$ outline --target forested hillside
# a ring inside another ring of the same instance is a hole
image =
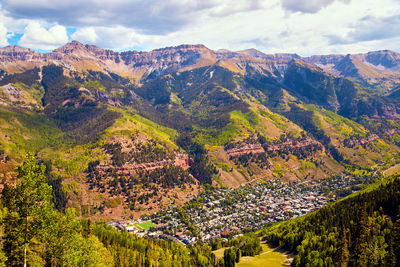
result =
[[[205,266],[214,264],[210,249],[198,247],[189,249],[173,242],[139,237],[126,232],[119,232],[111,227],[99,222],[95,224],[89,220],[78,218],[75,209],[70,208],[61,213],[55,209],[56,204],[53,195],[57,191],[56,187],[49,185],[51,178],[46,170],[46,166],[38,163],[32,155],[28,155],[23,164],[18,168],[15,184],[5,184],[1,199],[1,237],[0,266],[70,266]]]
[[[46,165],[40,163],[33,156],[28,155],[23,164],[17,169],[15,182],[6,184],[2,190],[1,209],[2,247],[0,260],[3,266],[18,266],[26,263],[30,266],[168,266],[233,266],[242,256],[258,254],[260,250],[258,238],[254,235],[247,235],[224,244],[233,248],[226,250],[223,260],[216,260],[210,246],[198,244],[187,248],[170,241],[138,237],[126,232],[120,232],[100,222],[96,223],[86,219],[79,219],[75,209],[69,208],[62,212],[58,211],[60,197],[52,197],[60,194],[57,180]],[[400,211],[400,176],[393,176],[377,182],[364,190],[341,200],[303,217],[273,225],[264,230],[264,240],[295,254],[292,264],[296,266],[395,266],[400,260]]]
[[[282,267],[286,266],[317,267],[400,267],[400,0],[273,0],[149,0],[88,0],[0,0],[0,267]]]
[[[382,171],[400,162],[400,145],[399,102],[394,91],[390,96],[368,83],[359,84],[336,73],[329,73],[319,62],[322,58],[302,58],[296,55],[268,55],[252,51],[214,51],[202,45],[184,45],[140,53],[133,51],[118,53],[74,41],[50,53],[40,53],[16,47],[0,48],[0,178],[2,183],[12,181],[15,167],[21,163],[26,153],[33,153],[42,161],[51,166],[63,196],[59,202],[64,208],[74,207],[80,216],[96,219],[130,219],[153,213],[173,205],[180,206],[203,190],[205,184],[223,188],[234,188],[247,183],[275,179],[286,181],[305,181],[339,176],[346,172],[369,172]],[[386,91],[391,91],[392,82],[388,82]],[[380,71],[391,72],[391,68]]]
[[[300,218],[280,223],[267,228],[263,239],[295,254],[292,266],[397,266],[400,262],[400,176],[397,175],[377,183],[356,194],[322,208],[315,212]]]

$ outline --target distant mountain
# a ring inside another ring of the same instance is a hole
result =
[[[315,56],[303,58],[296,54],[267,54],[251,49],[236,52],[225,50],[214,51],[202,45],[184,45],[159,49],[148,52],[129,51],[120,53],[73,41],[49,53],[40,53],[16,46],[0,47],[0,175],[5,182],[26,152],[34,152],[42,160],[53,166],[53,171],[62,178],[69,205],[79,207],[85,216],[105,216],[118,218],[136,216],[186,201],[199,192],[202,184],[233,187],[254,181],[273,178],[288,180],[323,178],[356,169],[386,168],[397,161],[400,150],[400,113],[398,53],[390,51],[381,51],[364,54]]]
[[[314,56],[303,59],[307,62],[318,65],[320,67],[334,74],[348,78],[359,83],[364,86],[380,90],[384,92],[392,91],[399,84],[400,62],[400,53],[388,50],[383,50],[379,51],[369,52],[364,54],[342,55]]]
[[[243,72],[244,65],[249,64],[272,72],[276,70],[283,71],[291,60],[299,59],[322,68],[334,75],[339,75],[353,80],[371,88],[378,88],[389,92],[399,84],[400,68],[400,53],[388,50],[369,52],[364,54],[344,55],[319,55],[302,58],[296,54],[265,54],[255,49],[251,49],[235,52],[224,50],[213,51],[202,45],[184,45],[159,49],[148,52],[129,51],[120,53],[100,48],[93,45],[83,45],[75,40],[49,53],[38,53],[32,50],[16,46],[8,46],[0,49],[0,61],[3,69],[7,69],[11,72],[17,72],[52,62],[62,64],[71,69],[79,71],[87,69],[109,72],[113,72],[125,77],[135,78],[137,83],[151,74],[155,75],[180,70],[186,70],[215,64],[230,68],[236,72]]]

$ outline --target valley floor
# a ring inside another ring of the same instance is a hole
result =
[[[288,266],[291,260],[286,254],[281,252],[276,248],[272,248],[267,244],[261,244],[263,250],[260,254],[253,257],[247,256],[241,257],[239,263],[236,265],[239,267],[253,267],[260,266],[277,267]],[[218,249],[220,250],[213,251],[217,259],[223,258],[225,248]]]
[[[284,183],[278,180],[248,185],[235,189],[214,188],[206,191],[187,203],[182,208],[172,207],[149,216],[140,218],[143,221],[152,221],[156,226],[148,232],[142,229],[132,229],[132,232],[153,237],[166,238],[182,244],[193,244],[200,240],[204,242],[210,241],[216,238],[228,238],[236,235],[245,230],[258,230],[268,224],[301,216],[318,209],[330,202],[358,190],[379,178],[374,172],[367,175],[346,175],[338,176],[327,179],[288,183]],[[122,229],[128,225],[126,222],[113,222],[114,227]]]

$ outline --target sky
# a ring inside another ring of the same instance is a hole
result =
[[[0,0],[0,47],[14,44],[40,51],[50,51],[72,40],[77,40],[85,44],[92,44],[117,51],[136,50],[147,51],[158,48],[183,44],[203,44],[212,49],[227,49],[235,51],[251,48],[257,49],[265,53],[296,53],[303,56],[318,54],[337,54],[358,53],[386,49],[400,52],[400,0],[108,0],[88,0],[84,1],[70,0]]]

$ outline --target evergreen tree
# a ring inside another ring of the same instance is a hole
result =
[[[368,265],[368,255],[370,254],[369,247],[369,241],[370,237],[371,225],[370,219],[366,212],[364,208],[363,208],[361,212],[361,219],[359,224],[357,228],[358,229],[358,233],[355,241],[353,250],[354,252],[351,259],[351,263],[356,266],[363,266],[367,267]]]
[[[227,267],[234,267],[235,265],[236,256],[236,252],[234,248],[226,248],[224,252],[224,266]]]
[[[349,259],[348,240],[347,242],[346,232],[342,232],[340,240],[338,246],[339,244],[339,249],[337,252],[336,265],[342,267],[346,267],[348,263]]]
[[[241,256],[241,250],[239,249],[236,250],[236,255],[235,262],[238,263],[239,263]]]
[[[292,263],[293,266],[310,266],[323,264],[327,266],[331,265],[331,258],[335,266],[398,266],[400,251],[400,221],[391,221],[399,215],[400,175],[385,178],[385,180],[371,186],[371,190],[367,190],[322,208],[314,213],[298,218],[268,227],[264,240],[289,250],[296,254]]]
[[[27,266],[28,253],[34,253],[33,246],[35,239],[45,228],[48,215],[52,213],[52,203],[51,205],[52,191],[51,187],[46,183],[45,168],[43,165],[38,165],[34,156],[30,154],[28,154],[23,164],[17,168],[17,183],[14,187],[6,185],[3,190],[2,197],[3,204],[7,211],[4,221],[4,250],[7,257],[7,265],[12,265]]]
[[[393,225],[391,236],[391,251],[394,253],[395,257],[395,262],[399,264],[400,262],[400,215]]]

